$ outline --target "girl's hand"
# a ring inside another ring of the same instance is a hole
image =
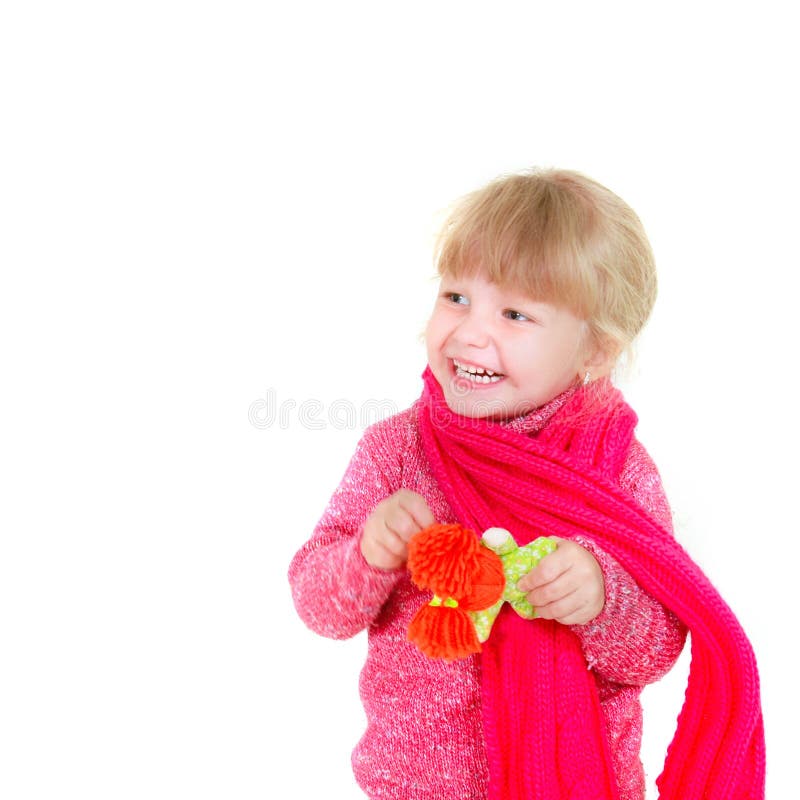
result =
[[[408,555],[408,542],[415,533],[435,523],[434,517],[426,501],[422,496],[407,489],[401,489],[377,505],[364,524],[360,547],[363,555],[368,564],[377,568],[387,570],[397,569],[405,565]]]
[[[601,569],[596,559],[588,550],[574,542],[554,537],[558,544],[557,549],[540,561],[538,565],[520,580],[516,586],[526,594],[528,601],[535,607],[538,618],[553,619],[565,625],[584,625],[599,615],[605,605],[605,587]]]

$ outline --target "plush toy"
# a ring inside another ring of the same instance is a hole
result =
[[[542,558],[556,549],[556,542],[552,538],[540,537],[523,547],[518,546],[509,531],[501,528],[489,528],[479,540],[474,532],[460,525],[435,524],[416,534],[409,543],[408,567],[413,581],[420,589],[433,591],[434,596],[430,603],[419,610],[409,625],[408,638],[426,655],[453,661],[481,651],[481,643],[488,639],[492,626],[504,602],[508,602],[519,615],[530,620],[537,615],[523,592],[517,589],[517,582],[540,562]]]

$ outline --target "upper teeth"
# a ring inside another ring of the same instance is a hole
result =
[[[464,371],[468,372],[472,374],[485,374],[491,376],[495,374],[494,371],[474,366],[461,363],[454,359],[454,363],[456,367]]]
[[[464,373],[481,378],[485,382],[494,382],[500,379],[500,376],[493,371],[480,367],[464,364],[454,359],[454,364],[459,372],[464,375]]]

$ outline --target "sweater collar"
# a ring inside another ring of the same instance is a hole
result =
[[[501,422],[500,424],[509,430],[524,434],[531,435],[538,433],[543,429],[558,410],[562,408],[578,388],[577,383],[563,392],[547,403],[524,414]]]

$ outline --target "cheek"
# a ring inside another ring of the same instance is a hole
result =
[[[426,325],[425,332],[425,341],[435,345],[441,345],[447,337],[447,333],[452,327],[448,321],[448,317],[439,310],[435,310],[431,315]]]
[[[515,374],[521,382],[532,381],[538,384],[551,381],[560,382],[573,378],[576,371],[576,348],[573,341],[556,336],[537,336],[530,340],[516,343],[506,350],[506,355],[516,367]]]
[[[553,365],[553,374],[561,379],[565,383],[571,383],[582,371],[579,347],[573,342],[568,342],[561,348],[559,361]]]
[[[440,349],[442,342],[442,337],[440,328],[434,315],[428,321],[424,333],[424,341],[429,362]]]
[[[502,357],[507,366],[514,367],[514,371],[522,376],[535,374],[541,371],[545,362],[546,346],[539,336],[534,336],[521,337],[513,341],[506,341],[503,350]]]

